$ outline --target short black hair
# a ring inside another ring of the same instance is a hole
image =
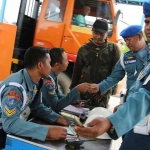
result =
[[[48,49],[42,47],[38,47],[35,46],[28,48],[26,52],[25,51],[24,60],[24,67],[28,69],[33,69],[39,62],[43,62],[44,63],[46,58],[46,54],[50,54],[49,53]]]
[[[51,48],[49,52],[51,59],[50,65],[53,67],[55,63],[62,63],[63,59],[62,54],[65,52],[63,48],[52,48],[52,50]]]

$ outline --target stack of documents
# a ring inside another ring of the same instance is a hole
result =
[[[73,114],[79,116],[81,114],[83,114],[88,115],[89,111],[89,108],[79,107],[79,108],[72,105],[70,105],[66,107],[62,110],[71,114]]]

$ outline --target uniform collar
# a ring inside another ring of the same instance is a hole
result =
[[[89,40],[94,46],[94,48],[98,49],[97,48],[101,49],[107,46],[108,44],[107,38],[106,40],[105,38],[105,42],[100,46],[95,45],[93,41],[93,38],[89,39]]]
[[[147,56],[148,50],[148,45],[146,45],[146,47],[137,52],[140,57],[143,58],[146,56]]]
[[[23,73],[27,86],[29,90],[29,91],[33,91],[35,87],[35,84],[31,79],[29,75],[29,74],[26,69],[23,69]]]
[[[55,81],[57,79],[57,75],[51,70],[50,75]]]

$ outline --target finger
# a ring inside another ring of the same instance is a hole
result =
[[[94,94],[98,92],[98,90],[96,89],[92,89],[92,93]]]
[[[94,89],[98,89],[98,86],[96,85],[92,85],[91,88]]]
[[[62,137],[66,137],[67,135],[67,133],[62,133]]]
[[[90,136],[88,134],[88,128],[78,127],[76,126],[74,129],[76,133],[84,137]]]
[[[62,131],[67,134],[67,129],[64,127],[62,127]]]
[[[62,135],[60,139],[66,139],[67,135],[65,136],[66,135]]]
[[[99,123],[99,118],[101,117],[98,117],[94,119],[86,125],[89,127],[91,127]]]
[[[91,87],[91,84],[89,83],[85,83],[90,87]]]
[[[113,110],[113,113],[115,113],[117,109],[116,110],[116,106]]]
[[[121,104],[117,106],[116,106],[113,111],[114,114],[117,110],[121,105]]]

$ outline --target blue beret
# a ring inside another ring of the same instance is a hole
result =
[[[142,31],[142,26],[138,25],[131,25],[129,26],[123,30],[121,31],[120,36],[124,37],[123,38],[127,37],[131,37],[136,35]]]
[[[143,7],[143,12],[145,16],[145,18],[150,17],[150,1],[148,2],[144,2]]]

